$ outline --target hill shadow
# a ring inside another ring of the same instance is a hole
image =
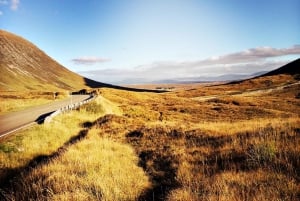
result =
[[[110,88],[114,89],[130,91],[137,92],[144,92],[161,93],[167,92],[169,91],[161,90],[157,90],[145,89],[141,89],[126,87],[120,86],[109,84],[104,83],[95,81],[84,77],[84,79],[86,86],[93,88]]]

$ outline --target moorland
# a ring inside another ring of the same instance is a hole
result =
[[[26,129],[6,138],[0,142],[0,200],[180,200],[184,201],[203,200],[300,200],[300,101],[299,76],[282,72],[243,81],[231,83],[205,86],[192,84],[187,88],[183,89],[174,85],[171,91],[163,93],[147,92],[138,92],[109,88],[96,89],[98,96],[96,100],[78,109],[58,116],[49,124],[39,125]]]

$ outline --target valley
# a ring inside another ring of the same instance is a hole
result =
[[[75,94],[93,92],[98,96],[88,103],[54,117],[50,123],[35,124],[28,128],[19,130],[0,139],[0,200],[72,200],[76,201],[89,200],[174,201],[200,201],[245,200],[249,201],[286,200],[300,200],[300,96],[299,73],[300,58],[279,68],[262,75],[249,79],[229,82],[144,85],[117,86],[94,81],[70,71],[52,59],[30,42],[16,35],[0,30],[0,100],[0,126],[5,131],[9,125],[31,118],[31,122],[37,118],[57,109],[72,101],[80,101],[86,99],[88,95],[75,95],[68,98],[71,92]],[[5,121],[1,120],[4,116],[9,117]]]
[[[239,83],[197,87],[191,90],[180,90],[162,93],[136,92],[107,88],[96,89],[99,95],[97,100],[75,111],[56,117],[54,123],[36,127],[21,132],[1,142],[1,159],[2,197],[11,200],[39,199],[44,200],[99,200],[296,200],[300,197],[299,184],[300,151],[299,114],[299,82],[289,75],[277,75],[273,77],[264,77]],[[203,99],[198,100],[201,94]],[[271,86],[269,80],[273,81]]]

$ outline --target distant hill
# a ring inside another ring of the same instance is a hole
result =
[[[76,90],[89,87],[89,84],[97,85],[97,82],[87,79],[67,69],[51,58],[45,53],[33,44],[23,38],[8,32],[1,30],[0,31],[0,90],[14,90],[12,91],[26,90]]]
[[[297,75],[300,74],[300,58],[287,64],[279,68],[262,75],[259,77],[265,76],[269,76],[283,74],[293,75]]]
[[[236,81],[229,82],[228,84],[247,84],[254,87],[263,84],[267,86],[268,85],[277,83],[277,84],[290,82],[294,82],[300,79],[300,58],[296,60],[291,62],[281,67],[266,73],[262,73],[262,72],[259,73],[255,76],[249,79],[240,80]]]

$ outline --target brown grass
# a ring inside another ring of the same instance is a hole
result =
[[[109,89],[102,89],[98,92],[103,95],[97,101],[65,116],[58,117],[54,124],[37,127],[38,131],[28,131],[0,144],[1,167],[6,167],[7,171],[1,171],[2,178],[8,178],[1,189],[4,199],[19,200],[37,199],[42,200],[180,200],[184,201],[197,200],[300,200],[300,153],[299,84],[279,91],[246,96],[233,96],[229,94],[236,90],[246,90],[254,85],[265,89],[267,83],[260,79],[251,83],[241,84],[239,88],[235,85],[227,85],[161,94],[131,92]],[[223,95],[203,101],[193,99],[201,94],[211,95],[216,92]],[[273,85],[281,85],[286,77],[274,78]],[[54,143],[50,136],[56,133],[63,136]],[[19,177],[15,178],[8,177],[12,171]],[[46,149],[46,144],[53,144],[52,149]],[[39,155],[47,156],[36,160]],[[28,166],[32,160],[36,163]],[[15,162],[22,159],[24,162]]]
[[[67,93],[65,92],[51,92],[29,91],[25,92],[7,91],[0,91],[0,114],[22,110],[31,107],[44,104],[49,103],[55,100],[59,100],[67,97]],[[54,93],[58,93],[55,95],[54,97]]]
[[[17,183],[7,196],[7,198],[17,200],[108,200],[135,200],[143,190],[150,185],[147,177],[141,168],[137,166],[138,160],[133,150],[130,146],[121,144],[105,138],[100,138],[96,130],[91,130],[88,134],[87,138],[76,144],[71,147],[63,153],[52,159],[47,163],[37,167],[33,170],[21,175],[21,177],[17,179],[24,182]]]
[[[84,78],[67,69],[47,55],[35,45],[21,37],[0,29],[0,47],[1,45],[0,53],[1,57],[0,64],[0,91],[21,91],[44,90],[56,91],[65,90],[71,90],[87,88],[88,84]]]

